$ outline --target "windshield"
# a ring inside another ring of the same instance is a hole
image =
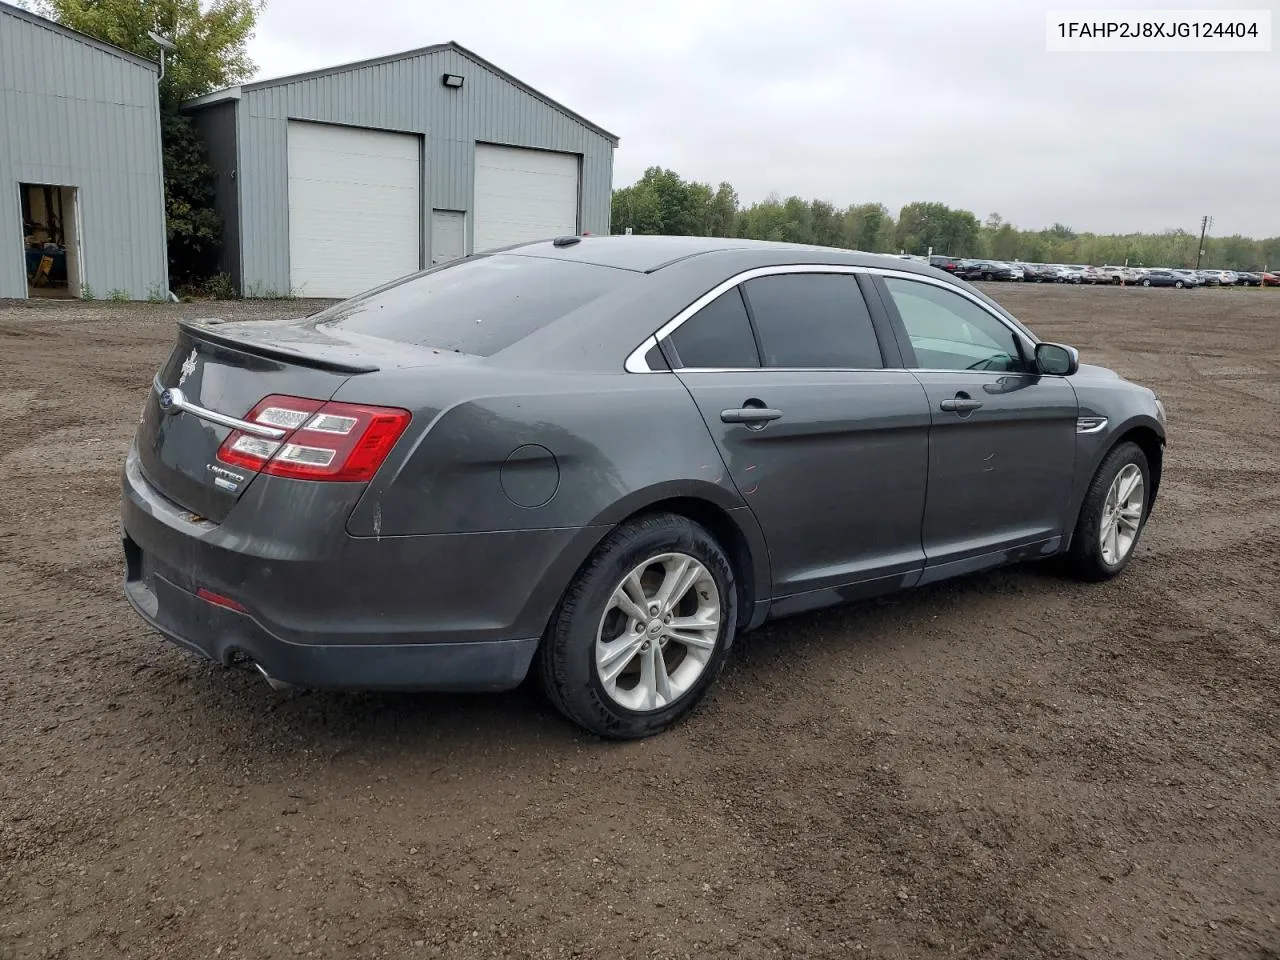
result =
[[[492,255],[459,260],[412,276],[335,305],[310,317],[308,324],[322,330],[331,328],[419,346],[430,346],[478,356],[490,356],[518,342],[553,321],[619,288],[636,275],[628,271],[567,260],[507,255]]]

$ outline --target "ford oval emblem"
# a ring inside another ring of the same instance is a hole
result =
[[[166,413],[177,413],[181,409],[183,397],[181,391],[175,388],[164,389],[159,398],[159,405],[162,411]]]

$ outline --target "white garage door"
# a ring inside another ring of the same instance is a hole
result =
[[[577,155],[510,147],[476,144],[473,250],[479,252],[501,246],[577,233],[579,162]]]
[[[304,297],[346,297],[420,269],[420,142],[418,136],[299,121],[288,122],[289,249],[292,293]]]

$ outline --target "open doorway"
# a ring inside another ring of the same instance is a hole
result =
[[[78,298],[82,293],[80,275],[77,204],[77,189],[71,186],[19,183],[25,262],[29,297]]]

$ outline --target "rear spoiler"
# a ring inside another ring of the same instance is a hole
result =
[[[380,369],[377,365],[353,360],[342,360],[308,354],[275,345],[237,337],[212,329],[217,320],[178,320],[179,329],[191,336],[242,352],[316,369],[354,375],[376,372]]]

